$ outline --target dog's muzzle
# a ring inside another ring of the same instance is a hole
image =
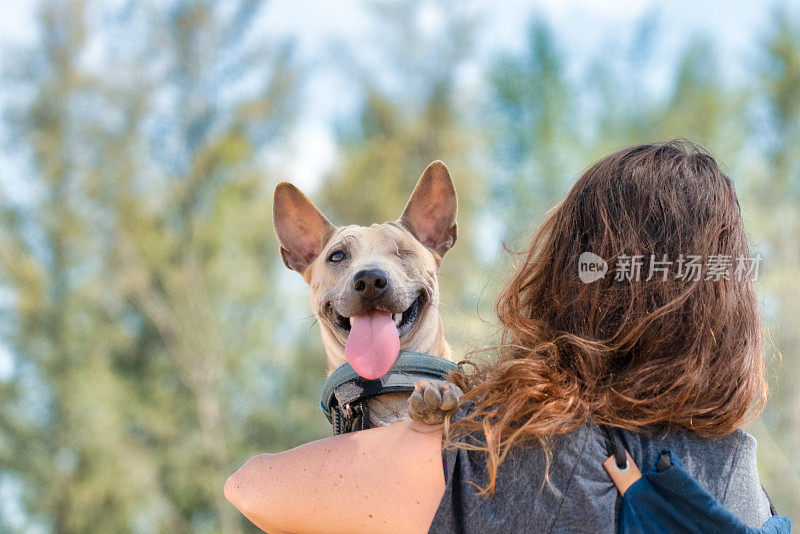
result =
[[[322,389],[321,409],[333,427],[335,435],[352,432],[369,428],[369,412],[367,402],[370,398],[393,392],[413,392],[416,380],[445,380],[448,374],[459,367],[456,363],[444,358],[424,353],[400,351],[395,363],[385,375],[375,380],[368,380],[358,375],[349,364],[345,364],[334,371],[326,381]]]

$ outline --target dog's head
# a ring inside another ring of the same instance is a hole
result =
[[[438,310],[439,297],[437,273],[442,257],[455,244],[457,233],[457,200],[454,185],[446,166],[437,160],[430,164],[420,178],[399,220],[367,227],[355,226],[336,227],[293,185],[283,182],[276,187],[273,208],[273,222],[284,264],[302,275],[310,287],[312,309],[319,320],[331,370],[348,361],[360,375],[373,380],[385,374],[394,362],[400,349],[430,352],[438,341],[444,347]]]

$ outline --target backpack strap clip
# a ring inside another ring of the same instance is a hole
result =
[[[609,456],[603,463],[604,468],[617,488],[622,497],[630,486],[642,477],[641,472],[626,449],[618,431],[605,425],[600,426],[605,436],[606,446]]]
[[[625,451],[627,461],[625,467],[621,469],[617,464],[615,455],[610,455],[603,463],[602,465],[623,497],[628,488],[642,477],[641,472],[627,451]]]

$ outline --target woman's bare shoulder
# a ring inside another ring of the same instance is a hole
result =
[[[225,487],[225,497],[259,527],[270,532],[427,532],[443,493],[445,484],[441,459],[442,427],[412,422],[403,422],[392,425],[318,440],[278,454],[262,454],[252,458],[227,480]]]

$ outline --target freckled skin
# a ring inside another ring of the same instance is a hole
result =
[[[262,454],[252,458],[228,479],[224,488],[225,496],[256,525],[268,532],[393,533],[397,532],[420,533],[427,532],[444,491],[445,484],[442,466],[433,464],[441,461],[441,427],[430,427],[414,422],[401,423],[323,439],[277,454]]]

